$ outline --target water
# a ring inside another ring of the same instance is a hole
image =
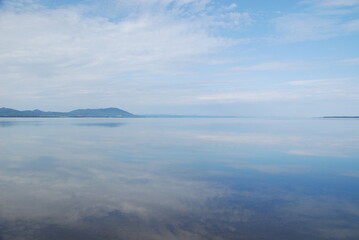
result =
[[[0,123],[0,240],[22,239],[33,240],[125,239],[130,240],[211,239],[282,240],[359,239],[359,120],[355,119],[129,119],[39,119],[1,118]]]

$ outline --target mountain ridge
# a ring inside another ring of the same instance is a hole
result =
[[[32,110],[26,110],[22,111],[10,108],[1,107],[0,110],[0,117],[100,117],[123,118],[131,118],[140,117],[136,115],[121,109],[112,107],[108,108],[90,109],[78,109],[67,112],[60,112],[42,111],[38,109]]]

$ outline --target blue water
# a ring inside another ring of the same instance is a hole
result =
[[[0,240],[27,239],[62,240],[123,239],[130,240],[213,239],[284,240],[359,239],[359,119],[44,119],[0,118]]]

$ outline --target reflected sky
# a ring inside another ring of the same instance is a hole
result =
[[[278,120],[264,119],[8,119],[0,120],[0,192],[0,239],[196,239],[359,239],[359,120],[295,119]]]

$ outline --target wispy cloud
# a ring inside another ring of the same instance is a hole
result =
[[[326,61],[328,53],[321,47],[306,45],[299,46],[294,43],[279,45],[268,43],[268,37],[275,36],[286,41],[297,41],[319,39],[354,33],[358,30],[357,12],[358,8],[356,1],[297,1],[296,8],[283,7],[283,11],[274,13],[281,16],[271,21],[273,9],[250,2],[247,8],[238,3],[209,0],[110,0],[105,2],[97,0],[73,1],[21,0],[17,1],[4,0],[0,8],[0,56],[1,104],[15,108],[38,108],[63,110],[89,106],[100,107],[112,105],[135,107],[139,112],[151,105],[163,111],[160,106],[173,104],[196,107],[200,105],[222,103],[254,103],[294,101],[305,99],[312,100],[332,98],[346,98],[355,96],[356,83],[351,80],[352,86],[333,87],[334,81],[323,81],[328,78],[355,77],[346,65],[356,65],[358,61],[353,54],[342,53],[340,62],[333,56]],[[338,74],[321,71],[328,62],[337,64]],[[313,55],[302,54],[301,49],[313,51]],[[273,33],[273,22],[278,31]]]
[[[359,65],[359,58],[350,58],[352,59],[348,59],[340,60],[339,62],[340,64],[349,65]]]
[[[202,102],[231,103],[248,103],[272,102],[295,101],[309,101],[326,100],[341,99],[354,100],[358,99],[358,94],[356,94],[359,88],[358,84],[354,81],[354,78],[327,78],[323,79],[302,80],[292,81],[287,81],[280,84],[276,84],[269,88],[246,91],[242,90],[230,90],[219,92],[218,89],[215,93],[201,94],[196,97],[197,101]]]
[[[312,4],[316,7],[324,8],[323,7],[327,8],[338,7],[348,7],[359,6],[359,1],[357,0],[339,0],[341,1],[335,0],[304,0],[306,1],[302,1],[302,3],[308,4]]]
[[[142,85],[146,84],[146,79],[157,76],[171,76],[193,66],[209,62],[210,56],[239,43],[238,38],[223,37],[215,32],[221,28],[236,28],[250,23],[251,19],[248,13],[239,12],[234,6],[226,8],[211,8],[212,1],[203,0],[197,1],[193,0],[113,1],[108,2],[109,8],[103,9],[96,0],[91,5],[63,5],[59,7],[42,5],[42,1],[23,1],[6,1],[1,9],[0,34],[0,69],[3,89],[9,102],[18,100],[13,93],[39,91],[57,93],[66,92],[70,86],[74,92],[91,92],[94,88],[109,92],[115,86],[122,93],[115,96],[117,101],[125,100],[136,92],[129,93],[125,96],[123,91],[131,80],[142,77]],[[47,98],[48,94],[42,96]]]
[[[359,2],[356,0],[346,0],[342,1],[330,0],[309,0],[300,2],[305,6],[301,11],[285,14],[273,20],[277,30],[281,36],[281,40],[291,41],[314,40],[324,39],[343,35],[347,35],[359,31],[359,23],[357,17],[356,17],[359,12]]]
[[[309,65],[302,63],[304,62],[278,62],[272,61],[274,62],[264,62],[252,65],[240,66],[234,67],[233,70],[236,71],[284,71],[301,70],[309,67],[307,66]]]
[[[197,97],[198,100],[203,101],[228,102],[257,102],[276,101],[292,99],[295,99],[301,97],[289,92],[279,91],[239,91],[237,92],[223,93],[217,94],[205,95]]]
[[[336,84],[339,82],[353,80],[350,78],[330,78],[328,79],[323,79],[307,80],[291,81],[286,83],[287,85],[296,86],[318,86],[327,85]]]
[[[30,64],[32,72],[38,67],[40,71],[51,71],[56,74],[60,74],[65,70],[75,72],[87,70],[92,71],[101,71],[101,74],[107,74],[112,75],[117,73],[133,71],[142,71],[151,72],[166,69],[169,65],[182,62],[183,63],[193,58],[210,53],[221,47],[226,47],[227,43],[224,39],[213,37],[205,30],[189,22],[181,21],[174,21],[173,17],[167,15],[147,16],[140,16],[134,19],[128,19],[115,23],[102,18],[88,18],[81,13],[70,9],[51,10],[47,9],[30,13],[19,13],[9,12],[3,13],[2,20],[2,36],[1,53],[2,59],[12,63],[19,68],[27,68]],[[2,65],[9,66],[3,61]]]

